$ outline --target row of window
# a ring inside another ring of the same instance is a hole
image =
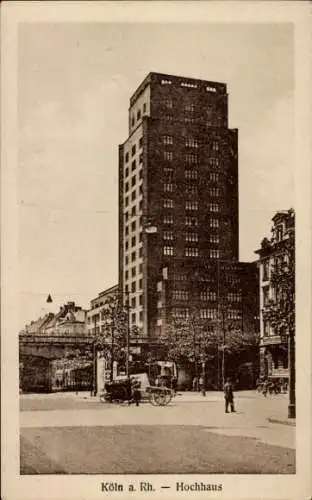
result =
[[[190,257],[198,257],[199,255],[199,249],[196,247],[189,247],[185,248],[185,256]],[[163,254],[167,256],[173,256],[174,254],[174,247],[172,246],[167,246],[167,245],[163,247]],[[210,249],[209,252],[209,257],[215,259],[219,259],[220,257],[220,251],[217,249]]]
[[[177,189],[177,185],[174,183],[164,183],[164,184],[163,188],[165,193],[172,193]],[[218,188],[208,188],[206,191],[209,196],[213,196],[216,197],[220,196],[220,189]],[[198,192],[197,186],[192,184],[190,184],[186,186],[186,188],[187,192],[191,194],[197,194]],[[218,212],[219,210],[220,209],[210,208],[211,211],[214,211]]]
[[[185,220],[185,226],[193,227],[197,227],[198,225],[198,219],[195,217],[186,217]],[[163,216],[163,222],[166,224],[172,224],[174,223],[174,219],[172,214],[168,214]],[[219,220],[213,218],[209,220],[209,227],[212,228],[219,228]],[[220,242],[219,241],[218,237],[216,236],[211,235],[211,242],[216,243]]]
[[[194,211],[198,210],[198,206],[199,206],[197,201],[191,201],[187,200],[185,203],[185,209],[188,210],[194,210]],[[207,205],[207,207],[210,212],[214,212],[216,213],[220,211],[220,206],[215,203],[211,203]],[[166,208],[173,208],[174,206],[174,201],[171,199],[164,199],[163,202],[163,207]]]
[[[186,164],[190,164],[194,165],[195,164],[199,164],[200,160],[199,155],[195,154],[185,154],[184,159]],[[220,158],[216,157],[212,157],[208,159],[208,161],[209,165],[213,167],[219,167],[221,163]],[[173,161],[174,156],[172,151],[164,151],[163,154],[164,160],[169,162]],[[179,156],[179,161],[180,159],[180,154]]]
[[[186,147],[188,147],[198,149],[201,143],[201,140],[197,138],[187,137],[184,138],[184,143]],[[174,136],[170,135],[163,135],[161,138],[162,143],[165,145],[173,145],[174,143]],[[213,140],[211,144],[212,150],[215,151],[219,151],[220,145],[219,147],[219,142],[215,140]]]
[[[193,170],[185,169],[184,174],[186,179],[190,180],[188,179],[194,180],[198,179],[198,170]],[[207,172],[206,176],[205,174],[205,179],[209,182],[219,182],[220,178],[219,174],[215,172]],[[172,176],[174,172],[173,168],[165,166],[163,170],[164,174],[167,174],[167,176]],[[214,194],[213,195],[217,196],[220,194],[218,193]]]
[[[133,144],[131,148],[131,156],[133,157],[136,153],[137,152],[137,148],[136,144]],[[143,146],[143,137],[139,138],[138,149],[142,148]],[[130,157],[129,152],[126,152],[125,155],[125,163],[127,163],[128,162]]]

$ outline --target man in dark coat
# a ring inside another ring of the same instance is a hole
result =
[[[229,378],[227,378],[226,382],[224,385],[224,389],[225,407],[225,411],[226,413],[230,412],[227,410],[230,404],[231,412],[235,412],[234,405],[234,400],[233,387],[231,382]]]
[[[135,378],[134,378],[132,382],[132,396],[136,406],[140,406],[139,405],[141,398],[141,383],[139,379]]]

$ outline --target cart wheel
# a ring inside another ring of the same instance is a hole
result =
[[[160,406],[164,406],[168,404],[169,402],[169,400],[167,400],[167,395],[164,391],[160,391],[156,393],[155,393],[154,397],[156,405]]]
[[[164,405],[168,405],[172,399],[173,395],[172,396],[172,391],[171,391],[167,393],[165,393],[165,401]]]

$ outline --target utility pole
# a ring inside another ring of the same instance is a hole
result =
[[[296,418],[296,405],[295,382],[295,343],[294,332],[290,331],[288,335],[288,359],[289,381],[289,397],[288,414],[288,418]]]

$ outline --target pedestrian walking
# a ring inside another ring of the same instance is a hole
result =
[[[199,379],[199,388],[202,395],[204,396],[206,395],[205,386],[205,381],[203,376],[202,375]]]
[[[269,383],[268,379],[265,379],[263,383],[262,392],[264,397],[267,397],[267,395],[269,387]]]
[[[197,377],[195,377],[193,378],[193,382],[192,387],[193,385],[193,390],[194,392],[197,391],[198,382]]]
[[[227,378],[225,383],[224,386],[225,409],[225,413],[226,413],[230,412],[228,410],[229,404],[230,406],[231,412],[235,412],[234,403],[233,385],[232,384],[229,378]]]
[[[133,401],[134,401],[136,406],[140,406],[139,405],[141,398],[141,383],[138,379],[134,378],[132,384],[132,395]]]

